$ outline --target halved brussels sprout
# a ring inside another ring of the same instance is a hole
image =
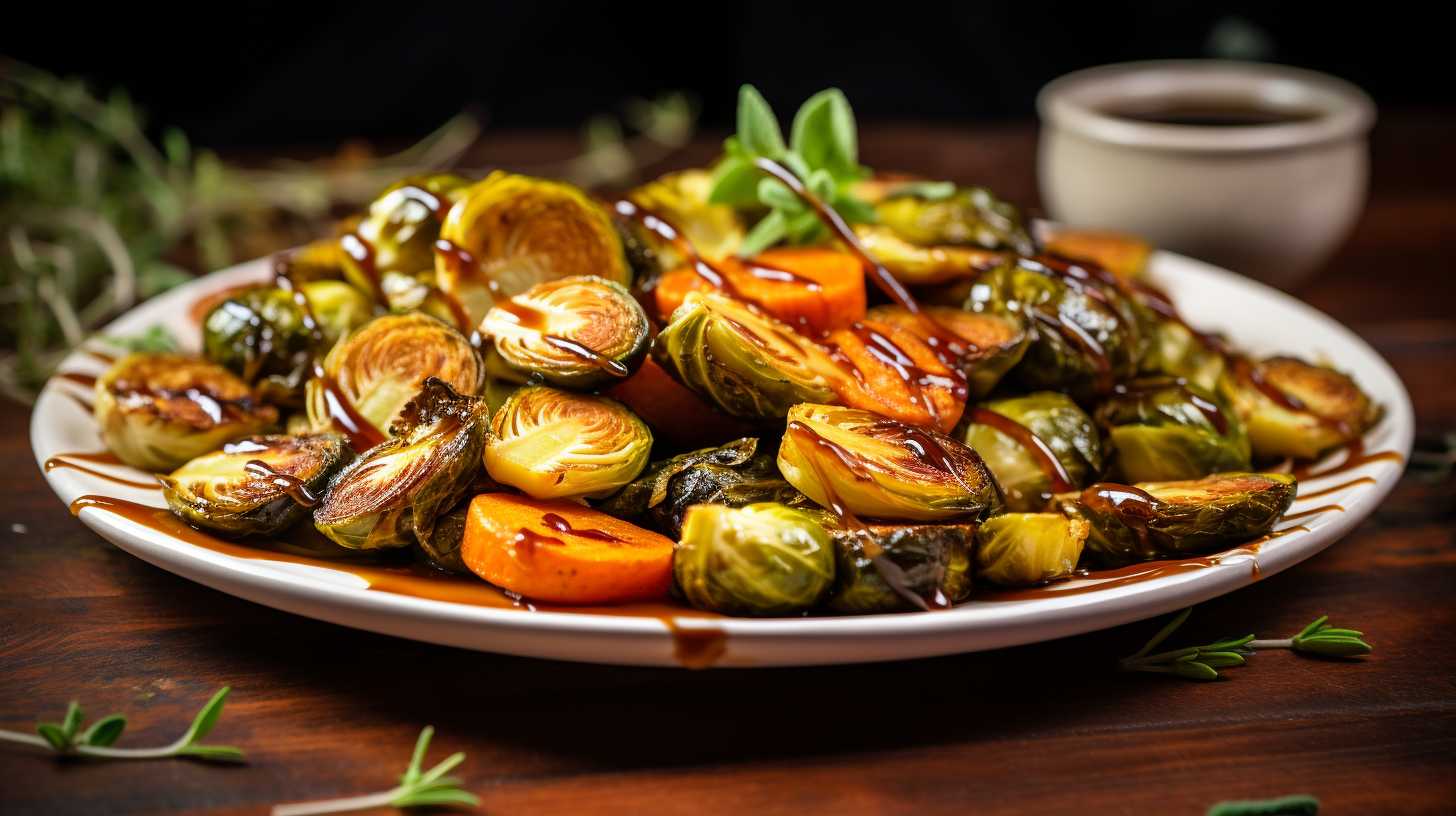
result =
[[[1097,420],[1107,431],[1115,477],[1128,481],[1162,481],[1200,478],[1212,473],[1247,470],[1250,466],[1249,444],[1239,417],[1219,397],[1196,386],[1165,378],[1128,382],[1098,408]]]
[[[714,504],[737,508],[756,503],[771,502],[802,508],[817,507],[781,477],[771,452],[758,450],[760,440],[748,436],[719,447],[696,450],[653,463],[643,474],[601,505],[599,509],[623,518],[642,519],[660,532],[674,538],[680,537],[683,518],[689,507],[696,504]]]
[[[593,276],[574,276],[541,283],[491,308],[479,328],[490,337],[502,361],[524,374],[538,376],[547,382],[564,387],[589,388],[630,376],[645,356],[651,339],[647,314],[626,289],[619,284]]]
[[[1090,524],[1084,518],[1067,516],[1061,513],[1007,513],[990,518],[980,526],[977,535],[976,560],[976,576],[990,582],[1005,586],[1031,586],[1070,576],[1075,570],[1090,531]]]
[[[183,355],[134,353],[121,358],[96,382],[93,412],[104,444],[123,462],[141,469],[167,472],[198,456],[214,450],[227,442],[263,432],[278,422],[277,409],[257,401],[249,385],[216,363]]]
[[[673,561],[675,583],[682,596],[695,607],[732,615],[788,615],[808,611],[818,604],[835,581],[835,554],[828,535],[809,513],[779,504],[761,503],[735,509],[719,505],[695,505],[688,509]]]
[[[470,183],[467,179],[451,174],[433,174],[408,177],[389,186],[370,205],[366,214],[352,230],[345,233],[338,240],[342,253],[346,279],[361,291],[384,302],[394,310],[404,305],[392,299],[383,285],[387,276],[394,275],[414,278],[435,268],[434,244],[440,235],[441,224],[451,206],[463,196]],[[395,295],[406,293],[396,285]]]
[[[926,285],[973,278],[986,270],[1006,261],[1008,255],[1002,251],[977,247],[955,246],[921,246],[906,240],[889,227],[875,224],[859,224],[854,227],[855,234],[868,253],[886,267],[899,280],[910,285]]]
[[[708,197],[713,181],[711,172],[701,169],[691,169],[665,175],[630,191],[625,197],[645,211],[668,222],[702,258],[716,259],[728,257],[736,252],[744,237],[744,226],[731,206],[709,203]],[[645,274],[654,275],[684,266],[689,260],[673,245],[635,222],[627,224],[629,247],[639,247],[646,251],[641,253]]]
[[[778,465],[786,480],[822,506],[869,518],[931,521],[983,514],[997,502],[995,483],[976,452],[944,434],[909,426],[867,411],[826,405],[804,404],[789,410],[787,429],[778,452]]]
[[[977,525],[966,523],[900,525],[869,525],[860,529],[826,522],[836,552],[836,585],[827,605],[830,610],[846,614],[871,614],[950,606],[967,598],[972,588],[971,557]]]
[[[1012,205],[996,198],[990,190],[982,187],[959,188],[946,197],[929,197],[913,194],[892,194],[874,206],[878,221],[903,239],[919,246],[972,246],[987,249],[1009,249],[1023,255],[1029,255],[1034,248],[1017,209]]]
[[[605,210],[577,188],[567,184],[497,171],[469,188],[447,216],[439,237],[453,245],[457,251],[436,253],[437,286],[460,303],[473,324],[477,325],[497,298],[516,295],[541,282],[577,275],[594,275],[625,286],[631,284],[631,273],[620,237]]]
[[[445,382],[432,376],[424,381],[416,397],[404,406],[390,431],[392,438],[369,450],[334,479],[322,503],[314,511],[314,525],[321,533],[342,546],[353,549],[393,549],[431,541],[437,519],[461,500],[478,474],[482,452],[488,432],[488,411],[482,399],[457,393]]]
[[[833,377],[844,377],[827,350],[754,307],[720,293],[690,293],[658,337],[653,352],[655,359],[681,382],[733,416],[752,419],[782,418],[792,405],[802,402],[830,402],[836,400]]]
[[[1266,534],[1291,505],[1297,489],[1294,476],[1272,473],[1220,473],[1197,480],[1141,483],[1133,486],[1100,482],[1079,493],[1059,497],[1063,511],[1086,518],[1092,526],[1084,551],[1094,561],[1111,566],[1210,551]]]
[[[957,307],[923,306],[921,311],[948,333],[966,344],[966,353],[959,358],[960,367],[966,379],[969,395],[973,398],[985,397],[1021,359],[1029,342],[1029,334],[1017,319],[1010,316],[969,312]],[[889,323],[910,331],[928,342],[941,342],[925,327],[923,320],[899,305],[883,305],[870,309],[866,317],[867,321]]]
[[[298,436],[256,436],[223,445],[222,449],[197,457],[161,479],[164,496],[171,511],[191,524],[231,536],[255,534],[270,535],[281,532],[305,517],[331,478],[353,455],[345,438],[334,434],[314,434]]]
[[[491,476],[499,482],[517,488],[537,499],[595,497],[607,496],[636,478],[647,465],[653,438],[647,426],[628,409],[614,400],[559,390],[550,386],[524,386],[510,395],[491,421],[492,437],[486,447],[484,463]]]
[[[1123,279],[1135,279],[1143,276],[1153,249],[1149,243],[1139,237],[1124,233],[1054,227],[1046,237],[1044,248],[1046,252],[1074,259],[1084,259],[1098,264]]]
[[[1177,321],[1156,316],[1143,307],[1144,323],[1148,329],[1148,346],[1139,364],[1140,371],[1145,374],[1167,376],[1181,379],[1207,391],[1216,391],[1220,379],[1226,369],[1226,359],[1219,349],[1211,347],[1186,326]]]
[[[474,396],[482,390],[485,378],[481,358],[466,338],[450,326],[426,314],[413,314],[379,316],[342,338],[322,361],[324,373],[332,379],[342,397],[363,417],[379,429],[387,428],[419,391],[422,383],[428,376],[440,379],[461,394]],[[333,421],[327,388],[315,378],[307,385],[307,412],[314,429],[329,429]]]
[[[1054,479],[1064,475],[1071,488],[1085,487],[1102,469],[1103,457],[1099,433],[1091,418],[1068,396],[1057,392],[1037,392],[1023,396],[993,401],[967,412],[968,421],[963,434],[964,442],[979,454],[999,484],[1008,509],[1016,511],[1043,510],[1055,491]],[[1017,438],[995,427],[1000,421],[986,412],[1003,417],[1033,435],[1035,439]],[[1042,444],[1061,466],[1062,474],[1057,474],[1052,465],[1039,450]]]
[[[1260,459],[1293,458],[1314,460],[1327,451],[1357,438],[1378,421],[1382,411],[1349,376],[1328,367],[1315,365],[1291,357],[1274,357],[1258,363],[1239,359],[1222,381],[1220,390],[1227,396],[1246,426],[1254,457]]]

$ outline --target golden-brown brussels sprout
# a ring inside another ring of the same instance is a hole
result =
[[[1060,256],[1094,262],[1123,279],[1135,279],[1143,276],[1152,252],[1151,245],[1139,237],[1124,233],[1055,227],[1046,238],[1044,246],[1045,251]]]
[[[491,421],[492,436],[486,447],[484,460],[487,470],[496,481],[517,488],[537,499],[607,496],[636,478],[647,464],[653,439],[647,426],[629,410],[614,400],[559,390],[550,386],[524,386],[510,395]]]
[[[1297,487],[1294,476],[1272,473],[1220,473],[1196,481],[1144,482],[1133,486],[1100,482],[1079,493],[1059,496],[1063,511],[1086,518],[1092,526],[1084,551],[1093,560],[1109,566],[1210,551],[1267,533],[1293,502]]]
[[[690,293],[658,337],[653,353],[658,363],[683,383],[729,414],[741,418],[760,419],[784,417],[791,406],[801,402],[828,403],[836,400],[833,377],[845,377],[826,349],[794,332],[791,328],[751,306],[720,293]]]
[[[1357,438],[1380,418],[1381,410],[1350,377],[1329,367],[1315,365],[1287,357],[1275,357],[1258,363],[1239,359],[1222,381],[1220,390],[1227,396],[1245,425],[1255,459],[1285,458],[1314,459],[1329,450]]]
[[[426,377],[441,379],[459,393],[473,396],[481,391],[485,378],[482,360],[467,339],[452,327],[428,315],[416,314],[386,315],[373,319],[341,339],[322,361],[323,370],[359,414],[380,430],[389,426],[407,403],[417,395]],[[314,429],[331,428],[332,418],[327,388],[315,378],[307,385],[307,411]]]
[[[318,434],[298,436],[256,436],[223,445],[222,449],[197,457],[160,480],[169,509],[189,523],[229,536],[277,534],[305,517],[330,479],[353,456],[346,439],[336,434]]]
[[[926,285],[973,278],[1007,260],[1007,253],[997,250],[965,246],[921,246],[904,239],[888,226],[874,224],[858,224],[853,229],[865,249],[900,281],[912,285]]]
[[[861,528],[832,525],[832,516],[825,523],[836,549],[836,585],[826,606],[829,610],[846,614],[870,614],[945,607],[966,599],[972,589],[971,556],[977,525],[968,523],[896,525],[868,525]]]
[[[964,442],[978,453],[999,484],[1008,509],[1015,511],[1043,510],[1055,491],[1084,487],[1102,470],[1103,458],[1099,433],[1091,418],[1066,395],[1056,392],[1037,392],[1028,395],[989,402],[970,411],[963,436]]]
[[[682,538],[674,552],[673,569],[677,588],[689,603],[698,608],[734,615],[786,615],[805,612],[817,605],[834,582],[835,554],[828,535],[809,513],[779,504],[759,503],[736,509],[718,505],[696,505],[689,508],[683,523]]]
[[[960,368],[965,376],[970,398],[980,398],[988,394],[1021,359],[1028,345],[1029,335],[1019,321],[1009,316],[965,311],[957,307],[923,306],[921,310],[946,332],[964,342],[967,352],[960,357]],[[913,332],[924,340],[939,342],[926,327],[922,319],[898,305],[882,305],[869,310],[865,320],[892,324]]]
[[[625,286],[631,284],[631,273],[619,234],[606,212],[580,190],[565,183],[497,172],[470,187],[449,213],[439,235],[457,251],[436,253],[437,286],[461,304],[473,324],[478,323],[498,297],[516,295],[541,282],[577,275],[594,275]]]
[[[1149,340],[1148,346],[1139,363],[1140,373],[1178,378],[1206,391],[1214,391],[1226,369],[1226,359],[1220,349],[1212,347],[1186,326],[1175,320],[1165,319],[1149,313],[1145,307],[1142,312]]]
[[[930,521],[982,514],[997,502],[995,483],[977,454],[963,444],[942,434],[909,426],[867,411],[825,405],[803,404],[789,410],[787,429],[779,450],[778,465],[786,480],[823,507],[870,518]]]
[[[487,436],[488,412],[482,399],[458,394],[445,381],[432,377],[426,379],[415,398],[406,403],[390,431],[392,438],[368,451],[334,479],[322,503],[315,509],[313,521],[318,531],[342,546],[353,549],[393,549],[431,541],[436,520],[460,501],[479,473],[481,454]]]
[[[384,286],[387,276],[415,279],[422,273],[433,271],[435,265],[434,244],[440,235],[441,223],[450,207],[463,196],[471,182],[454,174],[434,174],[409,177],[389,186],[370,205],[367,213],[352,230],[344,233],[337,241],[342,251],[346,279],[361,291],[388,304],[393,309],[399,309],[403,304],[391,299]],[[404,294],[395,282],[396,295]]]
[[[1250,466],[1249,445],[1241,420],[1221,398],[1194,385],[1166,378],[1134,381],[1123,385],[1097,409],[1098,423],[1107,430],[1114,476],[1125,481],[1163,481],[1200,478],[1212,473],[1248,470]]]
[[[925,196],[913,192],[924,187],[906,186],[901,190],[912,191],[908,194],[894,193],[874,206],[878,221],[904,240],[919,246],[969,246],[987,249],[1008,249],[1028,256],[1034,249],[1016,207],[996,198],[988,189],[980,187],[959,188],[946,195]]]
[[[643,309],[623,286],[594,276],[575,276],[544,282],[491,308],[479,328],[492,338],[495,350],[503,362],[526,375],[535,375],[549,383],[563,387],[590,388],[630,376],[645,356],[651,339],[649,321]]]
[[[744,226],[731,206],[709,203],[708,194],[712,185],[712,173],[701,169],[691,169],[665,175],[630,191],[625,198],[644,210],[666,221],[704,258],[716,259],[728,257],[736,252],[744,237]],[[648,274],[659,274],[684,265],[690,260],[682,256],[678,248],[635,222],[627,225],[631,243],[646,250],[643,260]]]
[[[1074,572],[1090,530],[1089,522],[1079,517],[1069,517],[1060,513],[1007,513],[990,518],[980,526],[977,535],[976,560],[976,576],[990,582],[1005,586],[1030,586],[1069,576]]]
[[[103,442],[120,459],[131,466],[154,471],[169,471],[232,440],[264,432],[279,420],[276,408],[258,402],[249,386],[224,368],[212,362],[179,354],[129,354],[114,364],[96,383],[94,413]]]

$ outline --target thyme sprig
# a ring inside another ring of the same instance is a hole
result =
[[[464,761],[465,755],[462,751],[451,755],[427,771],[422,770],[423,759],[434,732],[433,726],[426,726],[420,733],[410,762],[397,787],[379,793],[322,801],[278,805],[272,809],[271,816],[314,816],[318,814],[339,813],[383,807],[452,806],[473,807],[479,803],[479,798],[460,787],[459,779],[445,775]]]
[[[1208,809],[1205,816],[1316,816],[1321,805],[1315,797],[1305,794],[1295,794],[1276,798],[1261,800],[1236,800],[1217,803]]]
[[[61,722],[42,722],[37,724],[38,736],[0,729],[0,740],[48,748],[60,755],[125,760],[183,757],[209,761],[240,762],[244,760],[244,753],[236,747],[204,744],[200,742],[216,725],[231,687],[225,686],[215,693],[197,714],[184,734],[170,744],[155,748],[140,749],[111,747],[126,729],[125,715],[112,714],[98,720],[85,730],[81,730],[84,714],[78,702],[71,701]]]
[[[1192,611],[1191,606],[1177,614],[1135,653],[1119,660],[1118,667],[1121,671],[1163,674],[1199,681],[1211,681],[1220,678],[1219,670],[1241,666],[1258,650],[1287,649],[1306,655],[1339,658],[1352,658],[1371,653],[1372,647],[1363,640],[1363,633],[1356,630],[1330,627],[1327,616],[1321,616],[1291,638],[1259,640],[1252,634],[1237,638],[1158,652],[1152,652],[1187,621]]]

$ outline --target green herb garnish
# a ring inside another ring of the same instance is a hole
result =
[[[421,769],[423,759],[434,730],[432,726],[426,726],[420,733],[409,766],[401,777],[398,787],[379,793],[347,798],[275,806],[271,812],[272,816],[311,816],[318,814],[338,813],[390,806],[399,807],[436,806],[475,806],[480,802],[476,796],[461,788],[459,780],[445,775],[464,761],[465,754],[458,751],[427,771]]]
[[[1206,816],[1314,816],[1318,813],[1320,805],[1318,800],[1306,794],[1297,794],[1266,800],[1228,801],[1215,804],[1207,810]]]
[[[1299,653],[1324,657],[1349,658],[1371,653],[1372,647],[1363,641],[1363,633],[1355,630],[1331,628],[1328,624],[1328,616],[1321,616],[1289,639],[1257,640],[1254,635],[1155,653],[1151,651],[1162,643],[1187,620],[1192,611],[1191,607],[1182,611],[1166,624],[1137,652],[1120,660],[1118,666],[1121,671],[1166,674],[1191,680],[1208,681],[1219,679],[1219,669],[1242,666],[1256,650],[1275,649],[1289,649]]]
[[[244,753],[236,747],[204,744],[200,742],[216,725],[230,688],[222,687],[200,710],[185,733],[175,741],[165,746],[149,749],[111,748],[124,730],[127,721],[122,714],[111,714],[97,721],[85,730],[81,731],[84,715],[77,701],[71,702],[62,721],[58,723],[41,722],[37,726],[38,737],[23,733],[0,730],[0,740],[50,748],[60,755],[110,759],[155,759],[173,757],[188,757],[202,760],[236,762],[244,761]]]

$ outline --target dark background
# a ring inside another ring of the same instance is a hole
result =
[[[591,114],[617,112],[626,98],[685,90],[701,103],[704,128],[730,127],[736,86],[745,80],[757,84],[783,116],[817,89],[836,84],[847,92],[862,121],[971,121],[1030,117],[1037,88],[1057,75],[1081,67],[1124,60],[1232,55],[1305,66],[1334,73],[1362,85],[1383,108],[1452,110],[1448,33],[1414,3],[1373,4],[1136,2],[903,4],[791,6],[780,1],[725,4],[571,3],[554,0],[514,3],[310,4],[296,1],[181,5],[116,4],[90,9],[57,3],[11,8],[0,23],[0,53],[60,74],[88,76],[98,88],[125,86],[156,123],[178,125],[199,144],[228,150],[326,144],[350,137],[402,142],[418,137],[463,108],[483,113],[490,128],[574,127]]]

